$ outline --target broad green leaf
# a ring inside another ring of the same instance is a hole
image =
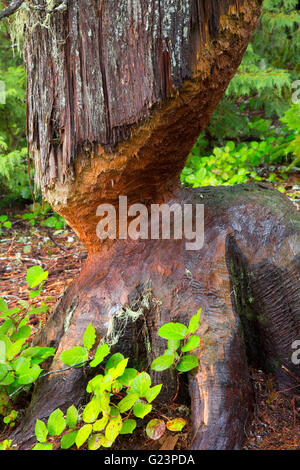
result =
[[[132,434],[135,429],[137,424],[135,420],[131,419],[128,419],[124,421],[121,429],[120,434]]]
[[[49,443],[50,444],[41,443],[37,443],[39,444],[36,444],[32,450],[41,451],[49,451],[53,449],[53,445]]]
[[[105,414],[109,414],[110,412],[110,395],[107,391],[100,396],[101,406],[101,411]]]
[[[126,396],[119,402],[118,407],[120,411],[120,413],[123,413],[131,409],[132,407],[136,402],[139,398],[139,394],[137,393],[130,393]]]
[[[0,341],[0,363],[4,364],[6,361],[6,345],[4,341]]]
[[[92,432],[92,425],[90,424],[86,424],[78,431],[75,442],[78,449],[85,443],[91,434]]]
[[[189,325],[188,329],[189,333],[195,333],[195,332],[200,326],[200,318],[202,309],[199,309],[196,315],[194,315],[191,319],[189,323]]]
[[[1,442],[0,443],[0,451],[11,450],[11,448],[12,440],[5,440]]]
[[[65,434],[61,439],[61,448],[65,450],[70,449],[75,443],[77,437],[78,431],[72,431],[72,432]]]
[[[109,420],[109,417],[106,415],[104,415],[101,419],[97,420],[93,425],[93,431],[95,432],[99,432],[104,430]]]
[[[168,339],[168,350],[173,351],[177,351],[177,350],[180,346],[181,341],[179,340],[170,339],[169,341]]]
[[[12,384],[16,381],[15,380],[13,372],[9,372],[2,380],[1,378],[0,385],[2,385],[7,386]]]
[[[96,395],[100,395],[104,392],[105,388],[104,377],[103,375],[99,374],[89,381],[86,389],[88,393],[93,393]]]
[[[31,327],[26,325],[18,329],[11,337],[12,341],[16,341],[20,339],[26,339],[30,337],[31,333]]]
[[[12,369],[11,368],[9,365],[10,364],[4,363],[0,363],[0,382],[6,375],[7,377],[8,372]]]
[[[172,351],[166,350],[165,353],[157,358],[152,362],[151,369],[157,371],[163,371],[171,367],[172,364],[174,363],[175,357],[174,351]]]
[[[99,398],[94,397],[86,406],[83,412],[83,416],[82,417],[84,422],[87,423],[94,423],[97,419],[100,413],[101,409],[101,402]]]
[[[114,375],[115,369],[116,368],[110,368],[105,374],[103,381],[104,386],[106,391],[111,392],[112,384],[114,383],[115,379]]]
[[[46,426],[44,422],[38,419],[37,419],[35,427],[35,435],[37,439],[37,441],[41,443],[45,443],[47,439],[48,431]]]
[[[136,369],[130,368],[126,368],[128,369],[125,369],[124,373],[122,376],[118,378],[119,382],[125,386],[128,387],[131,385],[133,379],[138,375],[138,371]]]
[[[0,327],[0,335],[6,335],[9,331],[12,327],[13,328],[15,329],[13,321],[9,318],[5,320]]]
[[[38,265],[32,267],[27,270],[26,280],[30,288],[34,288],[36,287],[42,282],[48,278],[48,271],[44,271],[42,267]]]
[[[92,324],[89,324],[84,333],[83,338],[83,343],[84,347],[88,350],[91,350],[95,343],[96,339],[96,334],[95,329]]]
[[[94,434],[89,438],[88,445],[88,450],[97,450],[101,447],[102,443],[102,439],[103,435],[101,434]]]
[[[152,405],[148,404],[140,403],[136,403],[136,404],[134,407],[133,412],[136,417],[139,418],[143,419],[144,417],[152,411]]]
[[[192,335],[187,342],[186,345],[181,348],[182,353],[183,352],[187,352],[195,349],[199,347],[200,343],[200,337],[196,335]]]
[[[148,391],[151,385],[151,378],[149,374],[145,372],[141,373],[135,377],[131,383],[130,390],[131,393],[137,393],[140,397],[144,397]]]
[[[171,322],[164,325],[159,329],[158,335],[166,339],[171,340],[180,340],[184,339],[187,335],[188,334],[188,330],[186,326],[180,323],[175,323]]]
[[[146,394],[145,397],[149,403],[153,402],[155,399],[159,394],[161,390],[162,386],[162,384],[159,384],[149,389]]]
[[[0,222],[3,223],[8,220],[8,216],[4,215],[1,215],[0,218]]]
[[[122,361],[124,360],[124,356],[120,353],[115,353],[110,357],[105,366],[105,371],[107,372],[109,369],[114,368]]]
[[[120,433],[122,426],[122,420],[120,414],[119,416],[112,418],[111,419],[106,427],[105,432],[105,436],[108,441],[113,442],[114,442],[117,437]]]
[[[1,296],[0,298],[0,316],[2,316],[1,314],[7,315],[9,312],[9,308],[7,304],[3,298]]]
[[[41,374],[42,370],[37,364],[34,364],[32,367],[26,370],[19,375],[18,380],[18,384],[21,385],[25,385],[30,384],[35,382],[39,376]]]
[[[198,366],[198,360],[195,356],[191,355],[184,355],[176,368],[179,372],[186,372],[191,370]]]
[[[0,341],[3,341],[4,342],[6,347],[6,352],[12,345],[12,343],[9,336],[5,335],[0,335]]]
[[[111,447],[114,442],[115,441],[111,441],[104,435],[102,435],[101,438],[101,445],[106,448],[107,448]]]
[[[29,315],[27,314],[20,322],[18,327],[20,328],[27,325],[29,320]]]
[[[119,362],[115,368],[114,377],[117,378],[123,375],[128,363],[129,358],[128,360],[128,358]]]
[[[59,409],[56,409],[49,417],[47,427],[48,427],[48,431],[51,436],[58,436],[63,432],[66,427],[66,422],[63,416],[63,412]]]
[[[6,352],[6,356],[9,361],[13,359],[17,354],[19,354],[25,342],[25,340],[24,338],[20,338],[22,339],[18,339],[14,344],[13,342]]]
[[[88,360],[88,352],[85,348],[78,346],[77,346],[73,348],[73,349],[65,351],[60,355],[60,360],[66,365],[71,367],[84,362]]]
[[[112,385],[111,390],[113,394],[117,394],[122,390],[123,386],[117,379]]]
[[[98,366],[109,353],[110,352],[109,347],[107,344],[102,344],[104,345],[99,346],[96,352],[95,356],[93,360],[90,364],[91,367],[95,367]]]
[[[36,298],[36,297],[40,296],[42,289],[42,287],[38,288],[40,289],[32,290],[30,290],[29,293],[29,298],[32,299]],[[35,311],[39,309],[37,309],[33,308],[35,309],[30,309],[29,312],[31,314],[35,314],[39,313]]]
[[[182,430],[186,425],[186,421],[182,418],[177,418],[167,422],[167,429],[171,431],[177,432]]]
[[[77,408],[73,405],[68,408],[66,418],[66,422],[69,428],[75,428],[77,425],[79,414]]]
[[[48,358],[55,355],[55,348],[53,348],[34,346],[36,347],[30,347],[26,349],[21,352],[21,357],[26,357],[31,358],[33,363],[39,364]]]
[[[153,419],[147,424],[146,431],[147,435],[153,440],[158,440],[164,433],[166,428],[165,423],[163,420],[157,419]]]
[[[16,373],[18,375],[24,374],[26,372],[30,369],[31,361],[30,363],[30,358],[27,358],[20,356],[13,361],[13,366]]]
[[[113,405],[110,407],[110,411],[109,415],[111,418],[114,417],[115,417],[115,418],[120,416],[120,412],[117,406]]]

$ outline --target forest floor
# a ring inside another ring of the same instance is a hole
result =
[[[88,253],[70,228],[62,231],[54,236],[54,230],[38,225],[32,227],[15,212],[6,211],[13,224],[12,228],[2,233],[0,240],[0,295],[8,302],[11,308],[16,306],[19,299],[28,300],[28,289],[26,281],[26,272],[29,267],[39,264],[50,273],[39,300],[43,300],[50,307],[48,313],[34,316],[30,319],[33,335],[45,324],[49,313],[59,298],[68,286],[79,273]],[[300,450],[300,398],[277,390],[271,377],[258,370],[251,370],[256,399],[256,405],[253,419],[246,432],[248,438],[244,449],[253,450]],[[190,433],[188,428],[184,433],[172,435],[168,434],[155,444],[155,449],[167,450],[187,448]],[[126,438],[128,446],[132,449],[154,449],[153,441],[149,442],[142,430],[136,433],[136,438]],[[292,176],[286,183],[286,192],[300,211],[300,188],[296,185],[299,175],[295,181]],[[124,448],[125,442],[123,438],[117,448]],[[174,405],[174,416],[179,405]],[[24,207],[19,213],[25,212]]]

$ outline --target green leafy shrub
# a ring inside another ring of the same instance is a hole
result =
[[[171,367],[175,367],[178,372],[187,372],[198,366],[198,361],[197,357],[191,354],[183,354],[198,348],[200,344],[200,340],[199,336],[194,334],[200,325],[200,321],[201,309],[192,317],[188,327],[181,323],[169,323],[162,326],[158,333],[161,337],[168,340],[168,346],[163,355],[155,359],[152,363],[151,368],[156,371],[163,371]]]
[[[63,217],[56,213],[52,211],[51,207],[46,201],[43,205],[36,202],[30,205],[31,211],[26,213],[22,215],[22,219],[28,222],[31,226],[39,225],[44,226],[50,228],[56,229],[57,233],[58,233],[65,228],[67,224]]]
[[[1,215],[0,218],[0,235],[1,235],[3,231],[3,227],[5,229],[10,229],[12,227],[12,223],[9,221],[7,216],[5,215]]]
[[[68,409],[66,415],[58,408],[49,416],[47,424],[37,419],[35,433],[38,443],[34,446],[34,450],[51,450],[54,442],[59,441],[61,449],[69,449],[75,444],[79,450],[86,442],[89,450],[111,447],[119,435],[132,434],[137,426],[137,420],[142,420],[151,413],[157,413],[152,404],[161,392],[162,384],[153,386],[150,375],[145,371],[141,372],[128,366],[129,359],[118,353],[111,355],[108,344],[100,344],[96,349],[97,337],[95,329],[90,323],[84,333],[82,346],[76,346],[61,353],[60,360],[69,368],[87,367],[102,370],[89,381],[86,390],[90,395],[90,399],[81,412],[73,405]],[[18,414],[13,405],[13,399],[22,390],[27,389],[43,375],[42,362],[55,354],[54,348],[36,346],[31,348],[27,343],[31,333],[31,328],[28,323],[30,315],[37,315],[47,311],[48,307],[42,301],[39,307],[32,306],[32,300],[39,296],[49,273],[40,266],[34,266],[27,271],[26,279],[29,289],[29,302],[19,300],[20,307],[11,309],[3,298],[0,298],[0,362],[0,410],[4,423],[14,427]],[[188,372],[198,366],[198,358],[190,353],[200,347],[200,339],[196,332],[200,325],[201,309],[191,318],[188,327],[181,323],[167,323],[160,328],[158,334],[168,341],[165,353],[152,362],[152,369],[158,371],[174,368],[180,373]],[[181,431],[187,423],[183,418],[167,418],[162,419],[151,419],[147,425],[146,434],[152,439],[159,439],[166,429],[176,432]],[[12,450],[12,442],[7,440],[0,443],[0,450]]]
[[[55,351],[53,348],[41,347],[29,347],[27,341],[32,334],[30,325],[28,324],[30,315],[36,315],[47,311],[48,307],[42,301],[39,307],[33,306],[31,302],[21,300],[18,302],[20,307],[10,309],[8,305],[3,298],[0,298],[0,318],[2,322],[0,326],[0,415],[2,415],[4,423],[14,425],[18,413],[13,408],[13,404],[12,397],[16,396],[19,390],[34,383],[42,373],[41,363],[45,361],[48,357],[53,356]],[[41,266],[34,266],[27,271],[27,282],[30,289],[29,295],[29,299],[33,299],[39,295],[44,283],[48,276],[48,272],[43,270]]]
[[[26,84],[26,74],[22,59],[18,54],[13,55],[11,51],[11,44],[6,23],[1,22],[0,27],[1,50],[0,63],[0,80],[5,83],[6,91],[6,104],[0,104],[0,190],[6,196],[1,199],[1,206],[20,198],[27,199],[31,199],[31,194],[28,176],[27,163],[26,126],[26,106],[25,102]]]
[[[132,434],[137,426],[137,419],[143,419],[153,411],[153,403],[161,391],[162,384],[152,386],[150,375],[146,371],[140,372],[136,369],[127,367],[129,359],[118,353],[111,355],[108,344],[101,344],[92,355],[96,342],[96,331],[91,324],[86,328],[83,338],[83,344],[61,353],[60,358],[63,363],[70,368],[81,367],[88,364],[92,368],[100,368],[103,373],[95,375],[88,383],[86,390],[92,397],[81,412],[73,405],[68,408],[66,415],[59,409],[54,410],[48,418],[47,424],[40,420],[36,420],[35,433],[38,442],[32,450],[52,450],[54,442],[59,440],[61,449],[69,449],[75,445],[78,449],[87,444],[89,450],[96,450],[102,447],[106,448],[111,447],[119,435]],[[197,349],[200,344],[200,339],[195,333],[200,325],[200,311],[191,319],[188,327],[180,323],[169,323],[162,326],[159,331],[159,335],[168,340],[168,348],[162,356],[154,360],[152,364],[152,370],[164,370],[173,366],[181,373],[188,371],[198,366],[198,360],[194,355],[184,353]],[[153,419],[148,422],[145,433],[152,439],[159,439],[167,429],[176,432],[180,431],[186,426],[186,421],[182,418],[169,418],[166,423],[163,419]],[[41,280],[42,273],[36,273],[36,283]],[[168,356],[167,365],[163,356]],[[103,366],[103,360],[109,357]],[[1,443],[4,447],[8,444]],[[172,361],[169,360],[172,355]],[[177,352],[180,347],[181,351]]]
[[[288,170],[300,162],[300,104],[294,104],[290,109],[286,111],[284,115],[281,119],[281,122],[285,124],[290,132],[293,133],[292,138],[286,148],[286,154],[291,153],[295,158],[292,162]]]
[[[51,450],[53,446],[53,438],[59,440],[61,449],[68,449],[75,445],[79,449],[87,443],[89,450],[96,450],[102,447],[106,448],[111,447],[119,435],[132,434],[137,425],[137,419],[143,419],[152,412],[153,408],[152,402],[156,399],[162,389],[162,384],[152,386],[150,374],[127,367],[129,359],[118,353],[111,355],[103,367],[103,360],[111,354],[107,344],[101,344],[91,359],[89,354],[96,344],[96,333],[93,326],[89,325],[84,333],[82,346],[77,346],[68,351],[64,351],[60,356],[61,362],[70,367],[78,367],[88,364],[92,368],[101,368],[103,373],[95,376],[89,381],[86,391],[91,395],[91,399],[85,406],[81,415],[73,404],[68,410],[65,417],[60,409],[55,410],[49,417],[47,425],[40,420],[36,422],[35,432],[38,443],[34,446],[33,450]],[[166,363],[163,356],[154,360],[152,364],[152,370],[164,370],[176,364],[176,369],[180,372],[185,372],[197,367],[198,361],[195,356],[182,354],[199,347],[200,338],[194,334],[200,323],[200,311],[191,320],[188,327],[179,323],[170,323],[162,326],[159,332],[160,336],[168,339],[168,348],[164,354],[173,358]],[[181,418],[167,420],[155,419],[150,421],[147,426],[146,433],[151,439],[157,439],[161,437],[166,428],[174,432],[181,431],[186,424],[185,420]],[[182,344],[180,355],[176,352]]]

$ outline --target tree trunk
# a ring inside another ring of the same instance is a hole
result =
[[[82,333],[90,322],[96,327],[99,337],[104,339],[118,351],[148,367],[152,360],[163,352],[166,342],[157,336],[158,328],[167,321],[179,321],[187,324],[192,315],[202,306],[203,312],[200,331],[201,345],[198,355],[200,366],[196,373],[190,374],[189,383],[193,425],[193,439],[190,447],[197,449],[239,449],[245,438],[245,427],[251,416],[253,399],[247,360],[252,365],[276,373],[279,387],[296,386],[280,366],[284,365],[295,375],[299,375],[299,368],[291,364],[292,344],[300,335],[300,254],[300,215],[283,195],[267,186],[254,184],[233,187],[207,188],[200,190],[176,190],[167,203],[200,203],[205,205],[205,246],[199,251],[186,251],[185,240],[157,240],[117,241],[112,245],[90,255],[80,275],[59,302],[49,320],[47,327],[36,340],[37,344],[54,346],[59,349],[50,369],[55,370],[62,367],[58,357],[63,350],[82,344]],[[84,400],[87,377],[82,368],[67,373],[50,376],[37,387],[29,411],[16,440],[26,447],[31,441],[35,419],[46,419],[57,406],[64,410],[73,403],[78,404]],[[164,401],[171,402],[177,384],[170,372],[152,378],[165,384]]]
[[[30,148],[34,155],[37,182],[55,209],[64,216],[88,248],[89,256],[82,273],[61,299],[36,342],[58,347],[51,369],[60,368],[59,353],[81,343],[84,328],[92,321],[100,338],[105,338],[117,350],[148,365],[163,349],[163,341],[156,335],[160,326],[167,321],[187,321],[199,308],[203,308],[199,357],[200,367],[189,379],[189,392],[181,398],[192,401],[193,436],[191,449],[236,449],[243,444],[245,426],[254,403],[246,358],[262,367],[285,363],[292,372],[290,360],[292,342],[299,336],[300,286],[299,248],[300,219],[291,203],[278,193],[260,185],[190,191],[179,188],[179,175],[192,144],[206,125],[240,62],[260,13],[261,0],[213,0],[70,0],[67,11],[37,20],[36,14],[28,19],[25,36],[25,54],[28,70],[28,136]],[[128,205],[138,202],[145,204],[202,203],[205,207],[205,245],[200,251],[186,251],[185,240],[98,240],[96,230],[99,219],[96,214],[99,204],[112,203],[117,209],[119,196],[128,196]],[[84,371],[77,369],[67,373],[50,376],[36,387],[31,406],[15,439],[24,448],[31,442],[35,420],[47,418],[53,409],[80,403],[84,398],[86,377]],[[168,385],[164,398],[170,400],[176,388],[176,379],[169,371],[162,379]]]

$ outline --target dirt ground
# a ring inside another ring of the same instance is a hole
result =
[[[19,299],[28,300],[28,290],[26,282],[26,269],[39,263],[44,269],[49,271],[49,276],[41,295],[40,300],[44,300],[51,309],[67,287],[78,274],[87,256],[87,252],[74,233],[69,228],[58,234],[54,234],[54,230],[37,225],[33,228],[25,221],[20,218],[20,214],[2,211],[8,215],[13,224],[12,228],[3,232],[0,238],[0,294],[9,304],[11,308],[16,306]],[[250,450],[300,450],[300,387],[289,393],[277,390],[271,377],[258,370],[251,370],[256,399],[256,405],[253,419],[246,430],[247,438],[245,449]],[[189,427],[181,434],[168,433],[153,446],[153,442],[146,438],[144,431],[138,429],[134,437],[121,439],[116,448],[155,449],[167,450],[187,448],[190,437]],[[295,182],[300,179],[298,174],[296,180],[292,178],[284,184],[286,191],[300,211],[300,190]],[[42,314],[37,317],[33,316],[30,321],[33,335],[44,325],[47,319],[47,314]],[[174,404],[166,411],[170,417],[188,415],[188,410],[178,404]],[[164,414],[163,408],[158,412]],[[19,212],[27,212],[24,208]]]

